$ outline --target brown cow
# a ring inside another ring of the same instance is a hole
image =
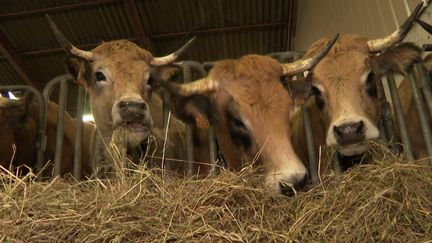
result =
[[[124,127],[128,130],[127,145],[129,150],[141,149],[141,145],[145,143],[151,132],[152,128],[162,128],[162,103],[160,98],[152,93],[152,80],[162,78],[164,71],[164,66],[173,62],[189,46],[193,39],[187,43],[177,51],[165,57],[155,57],[148,51],[127,40],[112,41],[103,43],[90,51],[79,50],[71,44],[59,30],[52,20],[48,16],[48,21],[57,39],[64,49],[70,54],[66,61],[66,67],[69,73],[81,84],[85,86],[90,94],[91,106],[97,128],[102,136],[104,144],[109,144],[112,138],[113,131],[120,127]],[[171,124],[168,135],[170,148],[167,158],[185,159],[183,149],[185,144],[179,140],[185,129],[184,124],[172,117]],[[205,148],[195,150],[200,154],[205,154]],[[206,141],[200,141],[200,147],[205,147]],[[161,151],[157,151],[157,156],[161,157]],[[197,160],[204,160],[196,155]],[[162,148],[163,143],[156,146]],[[105,146],[101,146],[105,151]]]
[[[314,69],[307,80],[311,80],[309,94],[313,96],[315,100],[308,101],[307,105],[311,111],[314,137],[316,147],[323,145],[336,146],[340,159],[348,165],[358,160],[365,152],[368,140],[378,138],[379,134],[378,126],[378,118],[380,111],[379,100],[377,99],[376,78],[388,72],[404,73],[415,62],[420,60],[420,51],[418,47],[408,43],[398,44],[408,31],[423,5],[419,4],[410,16],[400,28],[388,37],[375,40],[368,40],[367,38],[354,35],[347,35],[341,36],[329,52]],[[298,112],[292,120],[292,126],[295,127],[292,140],[301,158],[306,160],[305,145],[302,120]],[[327,38],[322,38],[313,44],[304,57],[312,56],[330,40]]]
[[[5,168],[22,166],[25,165],[33,169],[36,169],[37,155],[36,147],[37,131],[37,123],[39,112],[39,106],[32,100],[31,95],[27,95],[18,100],[12,100],[4,98],[0,98],[0,133],[1,137],[0,142],[0,165]],[[46,176],[51,174],[55,152],[55,146],[57,123],[58,105],[52,102],[48,102],[47,107],[47,119],[46,128],[47,144],[44,156],[44,161],[49,163],[46,168],[44,174]],[[73,172],[74,151],[75,137],[75,120],[66,111],[64,119],[64,133],[61,175]],[[95,129],[94,126],[88,123],[84,123],[83,138],[82,163],[82,174],[90,176],[92,172],[91,166],[93,150],[93,138]],[[14,157],[13,144],[16,148],[16,152]]]
[[[290,75],[307,70],[316,64],[326,53],[333,43],[331,42],[311,58],[288,64],[280,64],[269,57],[257,55],[250,55],[244,56],[237,60],[224,60],[216,62],[206,78],[185,84],[181,84],[170,82],[162,82],[163,86],[174,95],[188,98],[194,95],[202,95],[210,100],[213,104],[214,109],[206,112],[208,118],[215,126],[216,133],[221,151],[227,163],[228,169],[239,170],[244,167],[244,163],[255,163],[263,166],[265,173],[265,181],[267,186],[274,191],[292,193],[291,187],[297,189],[302,187],[306,180],[307,176],[306,168],[294,152],[289,138],[291,133],[289,123],[291,111],[293,107],[292,99],[280,82],[281,76]]]

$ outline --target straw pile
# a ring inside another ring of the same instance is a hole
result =
[[[0,178],[0,241],[72,241],[87,242],[111,240],[116,242],[121,241],[159,242],[164,241],[210,242],[241,241],[329,241],[347,242],[362,241],[392,241],[401,242],[426,241],[432,239],[432,182],[431,169],[424,165],[403,163],[401,159],[385,150],[374,150],[376,164],[359,166],[340,176],[330,175],[322,177],[322,184],[307,192],[301,192],[290,198],[268,192],[262,188],[260,176],[249,167],[239,173],[223,172],[217,177],[203,180],[180,179],[141,168],[130,170],[121,177],[109,180],[93,180],[78,182],[58,178],[50,182],[35,182],[30,174],[22,179],[2,171]]]

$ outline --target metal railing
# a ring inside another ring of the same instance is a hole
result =
[[[60,75],[51,80],[45,87],[42,95],[32,87],[26,86],[1,86],[0,91],[9,91],[26,90],[34,93],[40,108],[38,123],[38,141],[36,145],[38,153],[37,162],[37,169],[41,171],[44,161],[44,152],[46,148],[46,138],[45,131],[47,115],[47,107],[49,99],[55,88],[59,87],[58,111],[54,163],[54,176],[61,175],[61,164],[63,149],[64,125],[63,121],[65,115],[68,86],[72,80],[71,75]],[[402,107],[396,83],[393,74],[387,74],[385,80],[377,80],[377,88],[381,111],[379,123],[380,137],[391,145],[397,151],[395,143],[401,142],[404,151],[409,161],[414,160],[413,150],[407,128],[407,121],[405,121]],[[432,166],[432,135],[430,123],[432,119],[432,94],[431,81],[427,72],[421,64],[416,64],[408,72],[407,76],[412,93],[429,162]],[[73,176],[81,180],[83,128],[82,114],[83,116],[86,95],[83,87],[78,86],[76,130],[74,145],[74,165]],[[309,110],[303,104],[301,110],[304,123],[304,131],[307,144],[307,150],[311,180],[314,182],[318,182],[317,158],[315,149]],[[191,82],[193,71],[201,76],[206,76],[209,69],[213,66],[212,62],[201,63],[194,61],[184,61],[174,63],[182,69],[183,83]],[[186,174],[193,174],[194,153],[192,125],[186,124],[186,152],[188,164]],[[209,156],[212,174],[217,174],[216,158],[217,150],[214,127],[210,127],[208,135],[209,143]],[[301,58],[304,53],[298,52],[283,52],[267,54],[282,63],[294,61]],[[170,108],[170,96],[166,91],[163,97],[163,122],[165,129],[168,123],[168,116]],[[384,88],[385,81],[388,86],[392,102],[386,99]],[[396,134],[393,119],[395,119],[399,130],[399,138]],[[392,116],[391,105],[395,114]]]

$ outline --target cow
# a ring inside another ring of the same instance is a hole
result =
[[[353,164],[359,162],[367,149],[368,141],[379,137],[378,121],[380,112],[380,106],[377,94],[376,79],[389,72],[405,73],[414,63],[420,61],[420,49],[413,44],[400,42],[409,30],[422,7],[422,3],[420,3],[401,27],[387,37],[374,40],[369,40],[365,37],[357,35],[342,35],[337,41],[329,52],[315,67],[305,80],[306,89],[305,96],[313,98],[306,101],[306,106],[310,111],[313,128],[315,151],[319,152],[319,147],[324,145],[336,147],[337,153],[342,169],[345,170]],[[302,160],[307,161],[303,128],[303,122],[300,112],[294,114],[292,120],[293,134],[292,141]],[[314,43],[305,54],[306,58],[312,56],[329,42],[329,38],[322,38]]]
[[[126,144],[127,151],[140,150],[146,150],[147,140],[152,133],[152,128],[162,128],[162,100],[156,95],[152,95],[152,81],[161,79],[170,67],[165,66],[174,62],[179,55],[185,51],[195,38],[189,41],[174,53],[163,57],[155,57],[148,51],[127,40],[116,40],[102,43],[90,51],[81,50],[71,44],[47,14],[48,22],[59,43],[69,55],[65,61],[67,72],[71,74],[78,83],[85,86],[90,95],[91,106],[96,126],[102,137],[102,146],[103,152],[99,151],[97,157],[108,161],[110,156],[104,144],[110,144],[113,132],[121,128],[126,128],[128,134]],[[174,117],[172,117],[168,131],[168,144],[171,148],[166,157],[182,160],[186,159],[183,149],[186,145],[180,139],[185,132],[185,125]],[[205,147],[208,141],[204,138],[198,141],[200,149],[194,150],[200,154],[205,154]],[[159,136],[161,144],[157,144],[157,157],[163,156],[162,148],[164,139]],[[155,164],[159,165],[163,162],[157,158]],[[203,161],[206,159],[196,156],[197,161]],[[138,162],[135,158],[133,162]]]
[[[33,99],[31,94],[27,94],[15,101],[0,96],[0,165],[7,169],[25,166],[32,169],[36,169],[37,159],[37,152],[36,143],[38,138],[37,129],[37,124],[39,113],[39,106]],[[59,110],[58,105],[53,102],[49,101],[47,105],[47,116],[45,129],[47,141],[44,156],[45,168],[43,174],[44,177],[51,175],[54,160],[55,152],[57,121],[57,115]],[[63,150],[61,162],[62,164],[60,174],[63,175],[73,172],[76,124],[76,120],[65,111],[64,124]],[[92,172],[93,140],[95,128],[92,124],[84,123],[83,128],[82,172],[86,176],[91,176]],[[24,173],[28,171],[27,168],[22,168]]]
[[[223,156],[229,170],[241,170],[247,164],[251,162],[264,169],[265,183],[266,187],[273,191],[291,194],[302,187],[307,179],[307,172],[305,167],[294,152],[290,139],[290,129],[289,122],[295,94],[291,97],[280,82],[281,77],[301,72],[310,69],[323,57],[337,38],[337,36],[312,57],[287,64],[281,64],[269,57],[258,55],[247,55],[235,60],[228,59],[215,62],[207,77],[187,84],[182,84],[171,82],[162,82],[162,86],[174,96],[188,99],[193,96],[199,96],[203,99],[207,99],[211,105],[209,110],[202,112],[215,128],[216,135]],[[184,113],[188,110],[185,106]]]

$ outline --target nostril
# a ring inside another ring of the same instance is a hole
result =
[[[139,108],[145,110],[147,109],[147,107],[146,103],[141,103],[140,105],[139,103]]]
[[[281,193],[282,194],[289,197],[293,196],[297,193],[296,192],[295,188],[291,185],[287,183],[283,182],[279,182],[280,189]]]
[[[363,121],[360,121],[357,125],[356,131],[358,134],[362,133],[364,128],[364,124]]]
[[[334,126],[333,128],[334,134],[335,132],[338,136],[342,136],[342,132],[340,128],[336,126]]]
[[[128,104],[128,102],[124,101],[120,101],[118,104],[119,108],[127,108]]]

